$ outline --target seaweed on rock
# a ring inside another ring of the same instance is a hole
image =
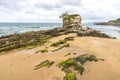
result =
[[[74,37],[70,36],[71,37],[67,37],[63,40],[69,41],[73,41],[74,39]]]
[[[39,51],[42,53],[44,53],[48,52],[47,48],[44,49]]]
[[[45,67],[50,68],[55,62],[54,61],[46,60],[44,62],[43,60],[40,64],[36,65],[34,70],[36,70],[42,67],[43,67],[47,66]]]
[[[63,79],[64,80],[77,80],[75,74],[73,73],[67,73]]]
[[[67,43],[54,50],[51,51],[54,52],[59,50],[65,47],[70,47],[70,45],[71,44]]]
[[[66,40],[61,40],[57,41],[51,44],[51,46],[56,47],[62,44],[66,43]]]
[[[99,58],[96,57],[96,56],[88,54],[82,54],[79,56],[74,58],[70,58],[64,61],[60,62],[57,66],[60,68],[62,68],[60,69],[66,73],[66,74],[63,80],[77,80],[75,76],[74,71],[75,71],[79,72],[81,76],[82,76],[85,69],[84,69],[83,65],[88,61],[95,61],[95,62],[99,60],[103,61],[103,59]]]
[[[85,62],[89,61],[93,61],[97,62],[98,60],[96,56],[87,54],[83,54],[75,58],[74,59],[79,62],[83,65]]]
[[[68,59],[64,61],[63,61],[57,65],[57,66],[61,68],[61,70],[65,72],[66,73],[71,70],[69,70],[72,66],[74,69],[74,70],[78,71],[82,76],[84,69],[84,67],[80,64],[73,58],[70,58]]]

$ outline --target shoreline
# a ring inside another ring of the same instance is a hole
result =
[[[16,34],[5,36],[0,37],[0,45],[1,43],[0,48],[0,52],[9,51],[15,49],[24,48],[29,48],[27,49],[32,48],[33,48],[37,46],[42,45],[47,42],[50,38],[62,35],[71,33],[75,33],[79,36],[93,36],[98,37],[109,38],[113,38],[115,37],[111,37],[103,33],[102,33],[99,31],[89,28],[83,28],[77,29],[77,28],[73,26],[69,28],[65,27],[67,28],[63,27],[60,27],[52,29],[47,30],[35,31],[28,32],[21,34]]]

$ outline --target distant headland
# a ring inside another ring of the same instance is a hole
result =
[[[96,22],[93,24],[98,25],[109,25],[116,26],[120,26],[120,18],[119,18],[115,20],[111,20],[107,22]]]

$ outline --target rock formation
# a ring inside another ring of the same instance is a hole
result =
[[[63,18],[63,28],[67,29],[66,30],[65,32],[70,33],[77,33],[78,36],[89,36],[100,37],[109,38],[113,38],[111,37],[110,36],[100,32],[100,31],[95,30],[87,27],[85,28],[83,28],[81,23],[82,19],[80,15],[76,14],[71,14],[73,15],[65,15]]]
[[[81,24],[82,19],[80,15],[76,14],[71,14],[73,15],[68,15],[63,17],[63,27],[71,27],[69,26],[80,27],[81,28],[82,27]]]

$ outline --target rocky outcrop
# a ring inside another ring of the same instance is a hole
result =
[[[115,37],[110,37],[112,36],[107,35],[104,33],[102,33],[99,31],[86,27],[87,28],[80,28],[82,29],[78,30],[77,35],[80,36],[91,36],[98,37],[107,38],[111,38],[115,39]]]
[[[0,37],[0,52],[7,51],[14,49],[20,48],[23,47],[30,46],[31,47],[32,46],[41,45],[46,42],[49,38],[63,34],[66,34],[66,30],[68,29],[62,28],[57,28],[53,29],[41,31],[38,31],[34,32],[33,30],[33,32],[29,32],[21,34],[16,34],[5,36]]]
[[[100,37],[109,38],[113,38],[109,36],[103,33],[102,33],[99,31],[94,30],[90,28],[79,28],[74,26],[70,26],[68,27],[62,27],[48,30],[40,31],[33,32],[29,32],[22,34],[16,34],[5,36],[0,37],[0,52],[7,51],[14,49],[21,48],[21,47],[25,47],[25,48],[30,46],[30,47],[32,46],[43,45],[46,41],[52,37],[54,37],[65,34],[73,33],[77,33],[78,36],[91,36]],[[80,25],[75,25],[78,26]]]
[[[76,14],[71,14],[73,15],[68,15],[64,17],[63,18],[63,27],[68,27],[73,26],[77,27],[75,26],[79,27],[82,27],[81,24],[82,19],[80,15]]]

